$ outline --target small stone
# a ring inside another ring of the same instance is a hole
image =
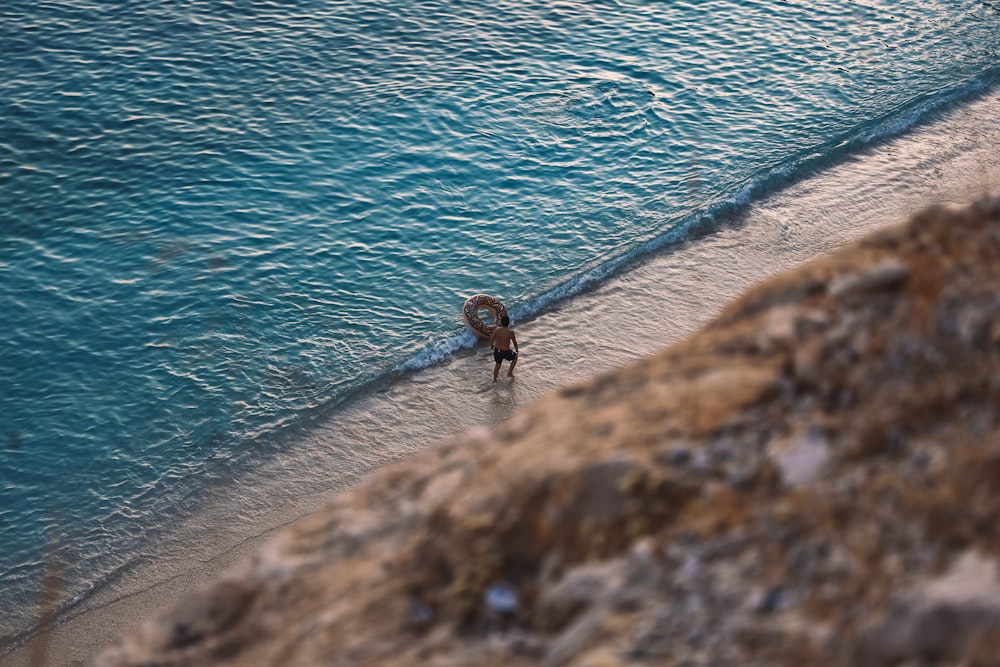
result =
[[[553,640],[544,660],[544,665],[555,666],[564,665],[575,657],[580,655],[597,636],[610,615],[610,611],[607,606],[599,605],[584,614]]]
[[[666,459],[667,463],[673,466],[681,467],[687,464],[691,461],[691,454],[689,450],[685,448],[674,448],[668,452]]]
[[[434,620],[434,612],[425,604],[418,599],[412,598],[409,603],[409,621],[412,626],[417,629],[424,629]]]
[[[761,595],[754,606],[754,611],[759,614],[771,614],[779,610],[783,605],[785,601],[785,591],[780,587],[773,587]]]
[[[894,258],[888,258],[872,266],[866,267],[858,271],[841,276],[833,280],[829,287],[829,292],[832,296],[839,297],[851,293],[892,289],[900,286],[910,276],[910,269],[901,261]]]
[[[579,566],[570,570],[559,582],[545,591],[542,600],[542,607],[548,620],[556,627],[561,627],[580,612],[597,604],[611,587],[622,581],[624,577],[624,561],[617,559],[609,562]]]
[[[807,486],[815,481],[825,470],[831,458],[830,445],[826,437],[821,430],[812,427],[806,433],[792,437],[771,447],[770,455],[780,468],[783,482],[787,485],[794,488]]]
[[[516,591],[511,586],[504,584],[496,584],[487,589],[484,596],[486,605],[491,611],[502,614],[511,614],[517,609],[518,603]]]

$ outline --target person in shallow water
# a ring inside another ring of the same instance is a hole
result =
[[[509,327],[510,321],[508,315],[503,315],[500,320],[500,325],[492,333],[490,341],[495,363],[492,381],[496,382],[503,360],[510,361],[507,376],[513,378],[513,371],[518,359],[518,343],[514,331]],[[514,349],[510,349],[512,344]]]

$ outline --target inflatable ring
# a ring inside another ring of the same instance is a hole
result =
[[[479,336],[486,338],[490,338],[494,330],[498,327],[500,319],[507,314],[507,310],[501,301],[495,297],[483,294],[477,294],[466,300],[463,309],[463,316],[470,329]],[[492,312],[493,322],[488,325],[479,315],[480,308]]]

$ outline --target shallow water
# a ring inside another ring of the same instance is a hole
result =
[[[0,106],[0,297],[7,325],[0,330],[0,429],[8,438],[0,463],[0,636],[28,625],[50,542],[67,563],[65,592],[79,609],[171,572],[259,529],[292,518],[371,469],[415,450],[441,435],[494,423],[561,383],[582,379],[656,349],[695,329],[745,286],[933,201],[965,201],[996,188],[996,80],[1000,17],[988,4],[836,2],[822,6],[775,2],[566,4],[429,2],[390,11],[371,2],[258,3],[250,7],[224,2],[96,7],[73,2],[15,3],[0,8]],[[487,350],[461,325],[460,303],[476,291],[500,294],[512,311],[524,349],[517,382],[490,383]]]

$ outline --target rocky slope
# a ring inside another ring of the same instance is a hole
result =
[[[93,665],[699,665],[1000,665],[1000,198],[959,211],[929,210],[909,222],[757,286],[696,335],[652,358],[551,395],[489,432],[473,431],[374,474],[365,483],[281,536],[249,564],[106,650]]]

